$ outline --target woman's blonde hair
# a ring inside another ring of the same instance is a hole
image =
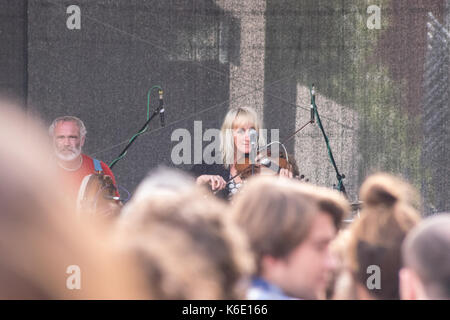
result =
[[[420,213],[412,206],[419,202],[416,198],[417,192],[406,182],[394,176],[384,173],[379,173],[369,177],[363,184],[360,191],[360,197],[363,202],[363,208],[361,212],[361,218],[354,222],[350,228],[351,238],[349,242],[347,261],[355,281],[365,286],[367,278],[367,268],[371,265],[377,265],[384,271],[381,280],[381,289],[370,291],[374,298],[383,299],[399,299],[398,275],[401,265],[401,256],[400,251],[402,242],[407,234],[420,220]]]
[[[262,129],[262,120],[254,109],[247,107],[239,107],[230,109],[226,115],[221,129],[221,151],[223,163],[226,168],[233,164],[235,160],[235,149],[232,129],[237,126],[246,124],[248,123],[253,124],[255,129],[258,133],[258,142],[259,146],[265,145],[265,140],[264,136],[261,131]]]
[[[140,197],[127,205],[129,214],[125,222],[119,226],[123,241],[129,252],[135,255],[146,275],[149,294],[154,299],[243,299],[250,276],[254,270],[254,261],[244,234],[224,213],[226,209],[225,204],[214,198],[206,197],[202,190],[196,189],[194,185],[191,191],[186,190],[175,195],[165,194],[158,198],[144,197],[142,193],[147,191],[142,188]]]

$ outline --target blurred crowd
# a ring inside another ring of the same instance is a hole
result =
[[[0,299],[390,299],[450,299],[450,213],[442,213],[426,218],[422,217],[418,192],[401,178],[385,173],[377,173],[370,176],[362,184],[359,195],[362,207],[358,215],[352,216],[349,201],[340,192],[287,177],[261,176],[249,178],[232,202],[223,201],[185,172],[162,167],[150,172],[124,206],[114,206],[112,215],[102,215],[103,207],[74,207],[67,199],[68,187],[63,184],[50,158],[53,151],[47,132],[40,122],[11,103],[0,102]],[[117,194],[113,191],[108,197],[112,198]]]

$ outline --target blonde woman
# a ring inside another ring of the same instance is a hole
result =
[[[191,171],[197,178],[197,184],[206,184],[220,197],[229,199],[232,195],[236,193],[242,185],[243,181],[240,176],[235,176],[239,173],[236,168],[236,164],[245,157],[245,154],[249,154],[251,149],[250,140],[250,132],[254,129],[257,133],[257,137],[258,148],[265,145],[264,135],[260,133],[262,129],[262,123],[261,119],[254,109],[247,107],[231,108],[226,115],[221,128],[221,157],[222,163],[194,165]],[[280,176],[292,177],[292,173],[286,169],[280,169]],[[234,178],[230,181],[233,176]]]

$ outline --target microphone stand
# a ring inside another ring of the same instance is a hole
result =
[[[314,120],[311,120],[309,121],[297,130],[291,135],[284,140],[283,143],[284,144],[294,137],[294,136],[308,125],[314,123]]]
[[[335,170],[338,183],[337,189],[341,192],[348,198],[345,187],[344,188],[343,180],[345,177],[345,175],[339,173],[339,171],[335,162],[331,148],[329,144],[329,140],[322,125],[315,100],[314,83],[310,89],[311,96],[312,106],[314,113],[317,118],[317,122],[325,140],[330,160]]]
[[[251,151],[249,155],[249,160],[251,163],[251,175],[253,176],[255,173],[255,160],[256,154],[255,156],[256,150],[256,146],[253,144],[252,143],[251,150]]]
[[[322,124],[315,100],[315,96],[314,83],[310,89],[311,97],[311,119],[301,127],[292,134],[285,139],[282,144],[284,144],[295,136],[299,132],[309,125],[315,122],[315,117],[317,117],[317,122],[325,140],[330,160],[335,170],[338,183],[337,189],[341,192],[348,198],[345,187],[343,183],[343,179],[345,178],[345,175],[340,173],[337,167],[331,148],[329,144],[329,140],[326,134]],[[230,181],[242,173],[238,173],[229,180]],[[257,150],[259,151],[263,150],[267,148],[267,146]],[[253,165],[252,167],[252,175],[253,173]]]
[[[132,145],[139,135],[140,134],[135,134],[129,141],[126,146],[122,151],[117,158],[113,160],[109,167],[111,170],[115,164],[120,160],[121,160],[126,153],[130,146]],[[149,124],[152,120],[155,117],[159,114],[162,108],[161,105],[157,107],[153,113],[138,132],[141,133],[147,128]]]
[[[292,134],[285,139],[282,144],[285,144],[299,132],[304,129],[304,128],[310,124],[313,124],[315,121],[314,114],[315,116],[314,107],[315,103],[315,99],[314,84],[313,86],[313,90],[311,96],[310,115],[310,121],[309,121],[297,130]]]

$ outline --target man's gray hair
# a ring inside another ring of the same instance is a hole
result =
[[[82,120],[74,116],[63,116],[55,119],[52,123],[49,128],[49,136],[53,136],[56,125],[60,122],[68,122],[66,121],[78,123],[77,124],[80,132],[80,138],[86,136],[87,132],[86,128]]]

